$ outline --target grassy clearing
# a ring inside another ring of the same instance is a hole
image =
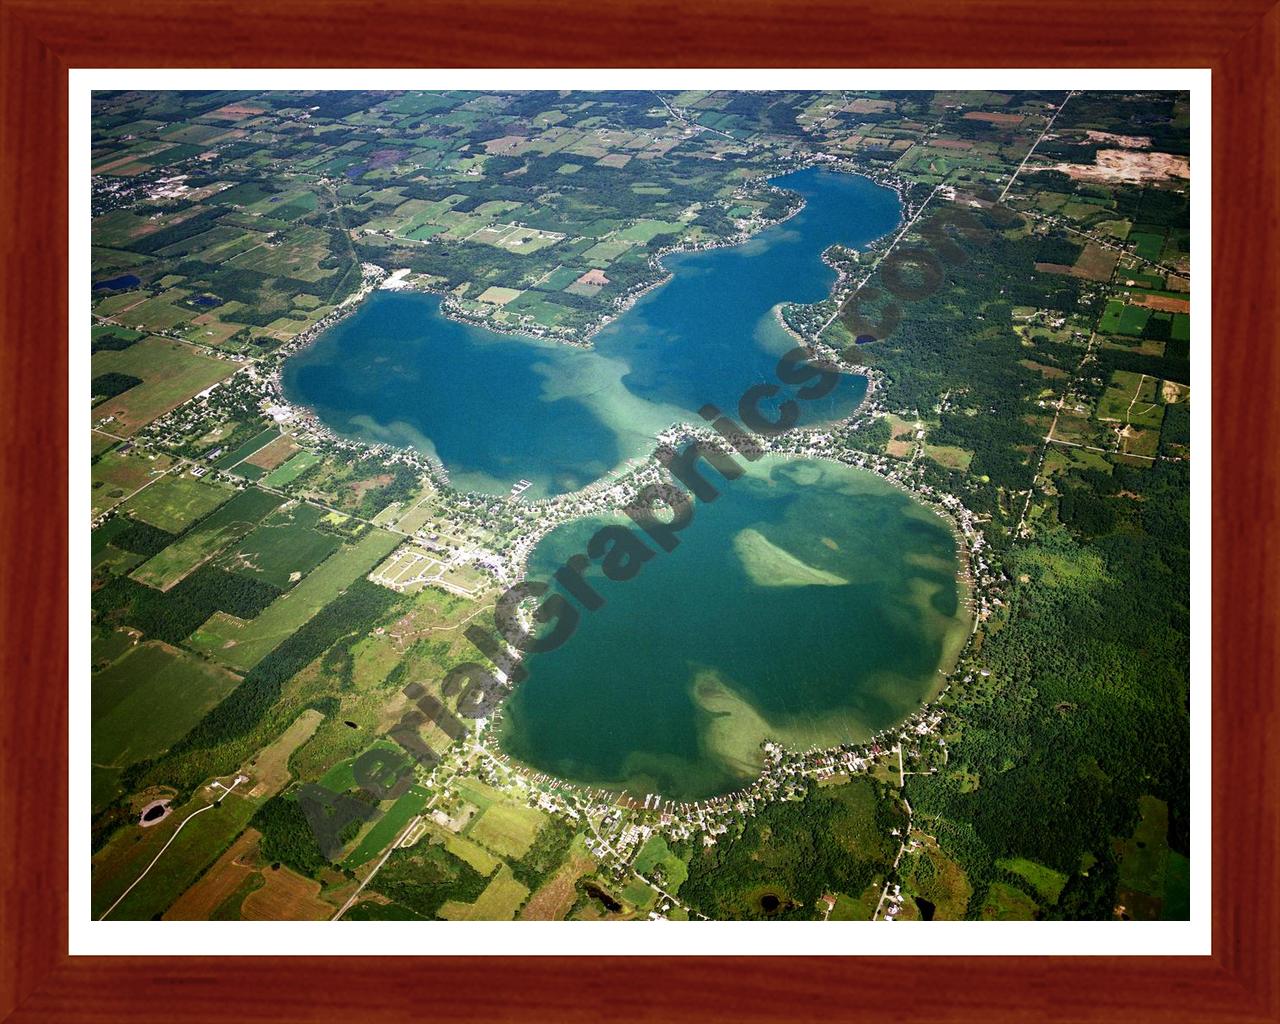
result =
[[[1052,904],[1056,902],[1067,879],[1064,874],[1025,858],[1009,858],[996,861],[998,866],[1025,879],[1036,891],[1045,902]]]
[[[1046,476],[1052,476],[1077,468],[1090,469],[1109,474],[1113,467],[1102,454],[1077,448],[1069,448],[1051,447],[1046,457],[1043,471]]]
[[[963,920],[972,894],[972,887],[962,867],[944,853],[933,837],[917,832],[911,835],[920,844],[917,851],[906,862],[904,887],[917,901],[926,900],[933,904],[932,920]]]
[[[578,896],[576,885],[578,879],[595,870],[596,863],[587,850],[584,834],[578,833],[574,838],[570,846],[567,860],[548,881],[541,886],[528,900],[520,914],[521,920],[563,920],[571,909]]]
[[[262,482],[268,487],[281,487],[291,482],[312,466],[321,461],[321,457],[309,451],[304,450],[299,452],[266,476]]]
[[[828,919],[834,921],[870,921],[879,899],[880,886],[873,884],[858,899],[842,893],[836,895],[836,902]]]
[[[646,912],[656,904],[659,894],[647,884],[639,879],[633,877],[623,886],[621,894],[624,900],[636,907],[639,911]]]
[[[91,497],[92,515],[96,517],[111,508],[170,468],[172,461],[167,455],[150,457],[136,451],[125,453],[110,451],[101,456],[93,465],[91,473]]]
[[[637,853],[633,866],[634,870],[662,886],[668,892],[675,894],[688,876],[688,869],[684,862],[671,852],[664,838],[660,835],[653,835]]]
[[[1120,423],[1123,451],[1149,455],[1153,454],[1165,413],[1165,407],[1160,398],[1160,382],[1158,378],[1143,374],[1118,370],[1113,373],[1112,378],[1098,403],[1096,417],[1101,422]]]
[[[449,853],[468,864],[482,875],[489,876],[502,862],[478,845],[463,837],[450,834],[445,841],[445,846]]]
[[[209,804],[209,796],[203,792],[191,802],[171,815],[168,822],[146,829],[133,826],[121,830],[93,860],[92,913],[96,919],[137,879],[179,826],[183,829],[156,864],[111,913],[111,920],[150,920],[167,909],[243,830],[259,804],[236,793],[222,799],[219,806],[191,815]]]
[[[1016,887],[999,882],[992,882],[981,910],[981,920],[1034,920],[1038,912],[1038,907],[1034,899]]]
[[[290,779],[289,761],[292,754],[314,734],[324,717],[318,710],[307,709],[274,741],[259,752],[249,763],[248,767],[255,779],[250,795],[256,797],[266,797],[274,794],[284,787]]]
[[[1140,820],[1131,836],[1115,842],[1116,852],[1120,859],[1117,898],[1124,917],[1139,920],[1186,920],[1189,915],[1189,862],[1187,858],[1170,850],[1167,839],[1169,810],[1166,803],[1151,795],[1144,795],[1139,800]]]
[[[447,920],[477,920],[500,921],[511,920],[527,898],[530,890],[514,878],[509,868],[504,865],[473,904],[468,904],[448,901],[439,909],[438,916]]]
[[[484,810],[495,803],[501,803],[505,798],[503,794],[477,779],[469,778],[458,778],[455,783],[456,788],[465,800]]]
[[[186,473],[170,473],[134,495],[124,505],[125,510],[139,519],[172,533],[179,533],[191,524],[207,515],[230,498],[235,492],[228,487],[192,477]]]
[[[955,446],[948,446],[924,444],[924,455],[945,468],[967,472],[973,457],[974,452]]]
[[[503,802],[491,804],[473,823],[467,832],[468,837],[500,855],[521,858],[528,851],[545,819],[544,815],[535,810]]]
[[[91,769],[91,810],[96,814],[112,802],[120,792],[119,780],[123,769],[112,767],[107,767],[94,764]]]

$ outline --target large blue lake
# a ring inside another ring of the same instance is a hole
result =
[[[336,432],[369,441],[411,445],[440,458],[456,487],[503,494],[520,479],[533,481],[530,498],[579,489],[632,457],[651,452],[655,433],[675,421],[700,422],[696,410],[710,402],[732,413],[742,393],[754,383],[774,382],[777,357],[795,344],[771,312],[779,302],[817,303],[830,292],[836,277],[820,256],[833,243],[857,248],[891,231],[900,220],[897,194],[865,178],[810,169],[773,179],[776,185],[803,194],[807,206],[796,216],[735,247],[669,255],[663,262],[674,276],[597,334],[591,351],[461,324],[440,314],[440,296],[381,291],[285,365],[283,381],[289,400],[312,407]],[[865,393],[865,379],[851,375],[826,399],[804,405],[805,423],[838,418],[854,409]]]
[[[700,504],[676,551],[657,555],[634,579],[613,584],[593,569],[591,578],[606,600],[560,649],[527,658],[529,676],[506,702],[499,731],[502,748],[526,763],[571,780],[694,799],[731,790],[757,774],[766,737],[800,747],[861,740],[900,720],[934,692],[969,631],[956,576],[957,556],[949,525],[879,477],[836,464],[769,457],[724,487],[716,502]],[[755,383],[774,382],[777,357],[795,344],[772,314],[779,302],[820,302],[836,279],[820,254],[835,242],[857,248],[892,230],[901,218],[897,195],[867,179],[810,169],[774,180],[806,197],[802,213],[739,246],[665,258],[673,277],[596,336],[592,351],[477,329],[442,317],[438,296],[382,292],[286,364],[284,382],[290,399],[310,405],[339,433],[415,446],[440,458],[457,487],[500,493],[522,478],[534,481],[533,497],[576,489],[652,448],[656,432],[676,421],[697,422],[704,403],[735,411],[741,393]],[[578,520],[551,531],[530,556],[529,577],[545,580],[607,520]],[[842,417],[865,396],[865,379],[850,375],[827,399],[803,405],[809,423]]]

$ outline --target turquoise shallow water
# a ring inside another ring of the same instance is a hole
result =
[[[759,772],[761,740],[770,738],[803,747],[861,740],[907,716],[939,683],[938,669],[952,658],[969,630],[956,583],[957,558],[950,528],[944,521],[874,474],[827,462],[766,458],[747,475],[725,483],[715,503],[699,504],[675,551],[657,553],[633,579],[618,582],[588,574],[606,604],[582,617],[575,633],[555,651],[527,656],[528,677],[506,702],[501,741],[508,753],[542,770],[571,779],[688,799],[729,791]],[[546,580],[608,520],[567,523],[540,543],[530,564],[529,578]]]
[[[761,740],[772,737],[799,746],[860,740],[901,719],[930,694],[968,631],[957,589],[955,544],[944,522],[874,475],[819,462],[768,458],[741,479],[722,483],[718,501],[699,505],[675,552],[657,554],[636,578],[622,583],[592,577],[606,601],[559,650],[528,657],[529,677],[506,703],[501,730],[502,747],[526,763],[564,778],[688,799],[730,791],[758,772]],[[580,488],[632,456],[650,453],[655,433],[677,420],[698,422],[697,410],[708,402],[732,412],[747,387],[775,380],[776,361],[793,343],[771,315],[780,302],[816,302],[828,295],[836,277],[820,256],[834,242],[857,248],[895,228],[901,211],[896,194],[865,179],[811,169],[774,180],[806,196],[804,211],[738,247],[667,256],[673,276],[596,336],[592,351],[472,328],[441,316],[438,296],[380,292],[284,367],[285,391],[345,435],[417,446],[440,457],[456,486],[502,494],[519,478],[533,480],[532,497]],[[601,521],[580,521],[560,527],[540,543],[531,557],[529,577],[547,580],[569,555],[583,550]],[[848,375],[828,398],[803,404],[803,425],[845,416],[865,395],[865,379]]]
[[[413,445],[442,459],[455,486],[503,494],[519,479],[533,480],[530,498],[580,488],[634,455],[648,454],[655,433],[676,420],[697,421],[697,409],[709,402],[731,411],[751,384],[774,381],[776,358],[794,344],[770,312],[780,302],[817,302],[830,293],[836,274],[820,260],[822,251],[835,242],[859,248],[897,225],[901,208],[895,193],[865,178],[810,169],[774,179],[774,183],[804,195],[807,206],[796,216],[736,247],[670,255],[663,262],[673,275],[595,337],[593,351],[506,335],[452,321],[441,315],[439,296],[381,291],[284,365],[283,383],[289,399],[311,407],[337,432],[362,439]],[[851,375],[826,399],[805,404],[802,425],[847,415],[865,395],[865,379]]]

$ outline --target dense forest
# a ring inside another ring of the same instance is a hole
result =
[[[97,623],[104,625],[126,625],[141,631],[145,636],[179,645],[218,610],[246,620],[256,617],[281,593],[276,587],[245,575],[206,565],[196,569],[167,591],[160,591],[125,576],[112,576],[94,590],[92,601]],[[127,540],[136,544],[141,542],[130,535]]]
[[[884,878],[899,845],[890,829],[901,829],[907,820],[898,803],[887,795],[882,784],[861,776],[842,786],[823,787],[811,782],[803,799],[773,802],[743,821],[740,832],[721,836],[712,847],[680,851],[690,858],[688,878],[680,889],[681,898],[712,919],[813,919],[818,898],[828,890],[860,896],[876,877]]]
[[[943,276],[938,286],[919,298],[899,299],[886,288],[873,288],[874,295],[843,314],[852,335],[871,330],[877,341],[855,347],[857,360],[884,372],[883,402],[887,407],[928,412],[945,396],[950,396],[952,408],[940,414],[940,425],[930,433],[933,444],[961,446],[975,453],[963,484],[966,503],[979,512],[997,508],[1000,489],[1023,490],[1030,486],[1033,469],[1030,454],[1039,436],[1026,420],[1043,378],[1019,362],[1026,355],[1012,326],[1011,307],[1020,304],[1075,307],[1079,300],[1079,282],[1050,286],[1018,283],[1046,279],[1033,270],[1045,242],[1022,234],[1019,228],[988,216],[976,236],[960,235],[950,252],[963,256],[950,262],[935,261]],[[921,231],[931,231],[927,221]]]
[[[1189,467],[1183,462],[1156,462],[1150,469],[1117,465],[1111,473],[1072,471],[1059,500],[1067,524],[1045,530],[1034,545],[1019,546],[1008,554],[1012,584],[1007,619],[987,637],[976,662],[991,672],[978,687],[962,688],[947,712],[959,728],[951,746],[952,773],[909,777],[907,794],[926,828],[947,822],[961,825],[980,841],[954,851],[975,886],[975,908],[994,876],[992,858],[1023,856],[1050,866],[1071,878],[1072,900],[1091,890],[1105,902],[1113,837],[1130,833],[1136,820],[1138,797],[1148,792],[1169,803],[1169,848],[1185,855],[1189,852],[1189,675]]]

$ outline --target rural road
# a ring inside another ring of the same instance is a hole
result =
[[[222,798],[229,794],[245,779],[238,775],[230,788],[222,787],[224,791],[222,795],[212,802],[193,812],[184,819],[170,838],[156,855],[147,867],[107,910],[97,920],[104,920],[147,875],[189,822],[196,816],[216,806]]]

